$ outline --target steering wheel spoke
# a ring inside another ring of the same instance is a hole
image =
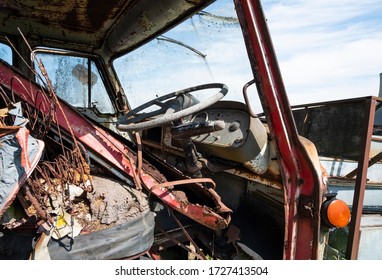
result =
[[[212,105],[224,97],[228,93],[228,88],[225,84],[217,83],[213,83],[209,84],[204,84],[188,88],[165,95],[154,99],[138,107],[118,119],[117,128],[122,131],[138,131],[151,128],[157,126],[163,126],[174,121],[182,118],[186,116],[194,114]],[[174,103],[174,99],[182,95],[188,94],[192,92],[208,89],[212,89],[215,88],[220,89],[220,91],[203,101],[186,108],[176,108],[176,106],[172,106]],[[154,105],[156,105],[161,108],[152,112],[137,114]]]
[[[153,100],[153,105],[155,105],[162,108],[166,106],[168,105],[164,102],[162,102],[158,100]]]

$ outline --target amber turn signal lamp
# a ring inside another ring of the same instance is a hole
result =
[[[336,198],[336,193],[326,194],[327,200],[323,202],[321,210],[322,219],[324,223],[331,227],[337,227],[339,228],[346,227],[350,221],[351,215],[350,210],[347,204],[343,201]]]

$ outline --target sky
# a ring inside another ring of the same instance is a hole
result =
[[[378,0],[263,0],[262,4],[288,96],[291,105],[374,95],[378,95],[379,85],[379,75],[382,71],[382,2]],[[161,40],[154,40],[147,46],[136,51],[117,62],[122,68],[124,87],[134,104],[134,97],[140,104],[142,96],[135,93],[145,92],[145,98],[152,99],[148,93],[163,94],[190,86],[208,82],[222,82],[227,84],[230,90],[225,99],[242,100],[242,86],[253,78],[238,22],[220,21],[210,17],[198,15],[164,35],[179,41],[198,50],[206,56],[204,58],[186,48]],[[232,0],[218,0],[205,11],[220,16],[236,16]],[[256,111],[262,111],[261,107],[255,105]],[[146,83],[149,76],[151,83]]]
[[[291,105],[373,95],[378,95],[379,87],[379,75],[382,71],[382,0],[262,0],[262,4],[288,96]],[[242,86],[252,78],[240,27],[237,21],[220,21],[210,17],[198,15],[164,35],[197,49],[206,56],[202,57],[186,48],[161,40],[154,40],[148,45],[117,61],[125,91],[133,107],[157,95],[162,95],[172,91],[207,82],[222,82],[227,84],[230,90],[225,99],[242,101]],[[215,15],[231,17],[236,16],[232,0],[218,0],[205,10]],[[6,53],[0,48],[0,56],[6,59]],[[262,111],[261,107],[255,105],[256,111]],[[146,82],[149,76],[150,82]]]
[[[263,6],[286,88],[289,95],[290,104],[321,101],[371,95],[378,95],[379,85],[379,75],[382,71],[382,2],[378,0],[319,0],[303,0],[297,1],[287,0],[281,1],[263,0]]]

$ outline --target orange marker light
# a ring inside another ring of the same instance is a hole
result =
[[[327,194],[326,196],[328,199],[323,203],[321,211],[322,216],[323,220],[328,226],[333,227],[337,227],[339,228],[346,227],[350,221],[351,215],[350,210],[347,204],[343,201],[335,198],[337,194]]]
[[[349,207],[347,205],[344,201],[336,199],[336,200],[331,201],[328,207],[327,212],[327,216],[329,221],[333,226],[338,227],[343,227],[347,226],[350,221],[350,216],[351,216]]]

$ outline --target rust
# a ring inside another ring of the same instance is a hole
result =
[[[63,109],[59,100],[52,85],[49,77],[41,60],[38,63],[39,68],[45,79],[46,84],[49,91],[49,95],[53,100],[54,104],[58,107],[61,112],[63,116],[67,126],[70,134],[74,143],[75,148],[73,152],[73,155],[75,155],[74,160],[79,162],[76,167],[80,170],[80,174],[86,174],[88,179],[92,178],[90,176],[90,168],[89,166],[83,157],[81,153],[78,142],[74,134],[70,123],[69,122],[65,112]],[[84,187],[86,185],[86,181],[84,179],[82,182]],[[92,184],[90,179],[90,189],[88,190],[91,190],[91,186]]]
[[[313,218],[314,208],[315,203],[310,197],[300,196],[299,205],[298,203],[299,210],[299,214],[300,214],[309,218]]]
[[[374,156],[369,160],[368,167],[369,167],[377,163],[382,160],[382,152],[380,152]],[[352,178],[356,176],[358,172],[358,168],[355,169],[346,175],[345,174],[345,178],[351,179]]]
[[[8,4],[2,3],[2,5],[7,5],[6,9],[10,10],[10,14],[15,14],[28,16],[36,21],[48,24],[59,25],[69,30],[73,30],[82,29],[92,33],[103,28],[107,23],[117,17],[121,10],[125,5],[130,7],[137,1],[131,1],[111,0],[106,2],[102,2],[95,0],[90,0],[86,1],[55,1],[36,3],[32,3],[19,1],[13,4]]]
[[[45,104],[37,107],[42,109],[41,114],[52,112],[51,108],[52,100],[58,110],[54,112],[54,121],[57,125],[57,130],[59,139],[63,139],[60,133],[61,129],[72,136],[70,140],[76,143],[76,139],[82,139],[84,145],[96,153],[96,161],[103,161],[111,167],[110,171],[116,170],[123,171],[115,175],[121,176],[124,181],[127,176],[129,181],[135,173],[138,166],[137,157],[125,144],[119,141],[100,127],[92,124],[88,121],[80,114],[63,103],[57,102],[57,98],[53,90],[50,90],[48,94],[52,98],[45,98],[42,94],[38,99],[28,91],[20,79],[24,77],[19,76],[11,69],[3,69],[6,71],[4,76],[0,76],[2,82],[11,92],[15,91],[19,98],[25,98],[25,101],[31,106],[38,104],[42,103]],[[140,178],[147,191],[154,187],[152,193],[165,203],[169,205],[174,209],[202,224],[212,229],[223,228],[228,225],[229,217],[229,213],[223,213],[223,216],[211,210],[208,215],[202,215],[204,202],[211,209],[217,208],[214,200],[211,200],[211,195],[206,188],[199,184],[191,184],[188,188],[197,198],[184,208],[181,204],[171,192],[171,190],[161,189],[154,189],[155,185],[167,182],[166,178],[153,166],[144,161],[141,168]],[[72,152],[75,156],[72,159],[63,147],[63,155],[73,161],[74,169],[81,173],[87,173],[88,169],[88,165],[82,156],[79,149],[76,144]],[[46,74],[42,62],[40,66],[49,88],[49,78]],[[11,79],[17,75],[17,84],[13,85],[9,85]],[[36,90],[37,86],[31,85],[31,91]],[[70,117],[71,121],[69,124],[66,114]],[[196,187],[201,192],[196,192]],[[85,140],[82,135],[86,135]]]
[[[46,212],[38,200],[32,192],[30,186],[26,185],[25,186],[23,189],[25,195],[33,206],[35,210],[37,215],[44,220],[46,220],[53,224],[53,220]]]
[[[229,243],[235,243],[238,239],[239,241],[240,229],[240,228],[236,226],[231,224],[228,229],[227,233],[226,234],[228,240],[226,241]]]
[[[175,190],[171,192],[183,206],[183,208],[187,208],[185,207],[187,206],[189,202],[188,203],[188,199],[186,195],[183,191],[177,191]]]
[[[191,237],[187,231],[176,217],[172,209],[168,208],[171,215],[179,226],[186,237],[191,243],[194,247],[199,255],[201,256],[203,260],[206,260],[207,258],[199,247]]]
[[[249,180],[263,184],[277,189],[281,189],[283,188],[281,183],[280,182],[280,175],[275,175],[268,171],[264,174],[260,176],[260,175],[255,174],[245,169],[241,169],[235,168],[236,169],[231,169],[227,170],[227,172]]]

